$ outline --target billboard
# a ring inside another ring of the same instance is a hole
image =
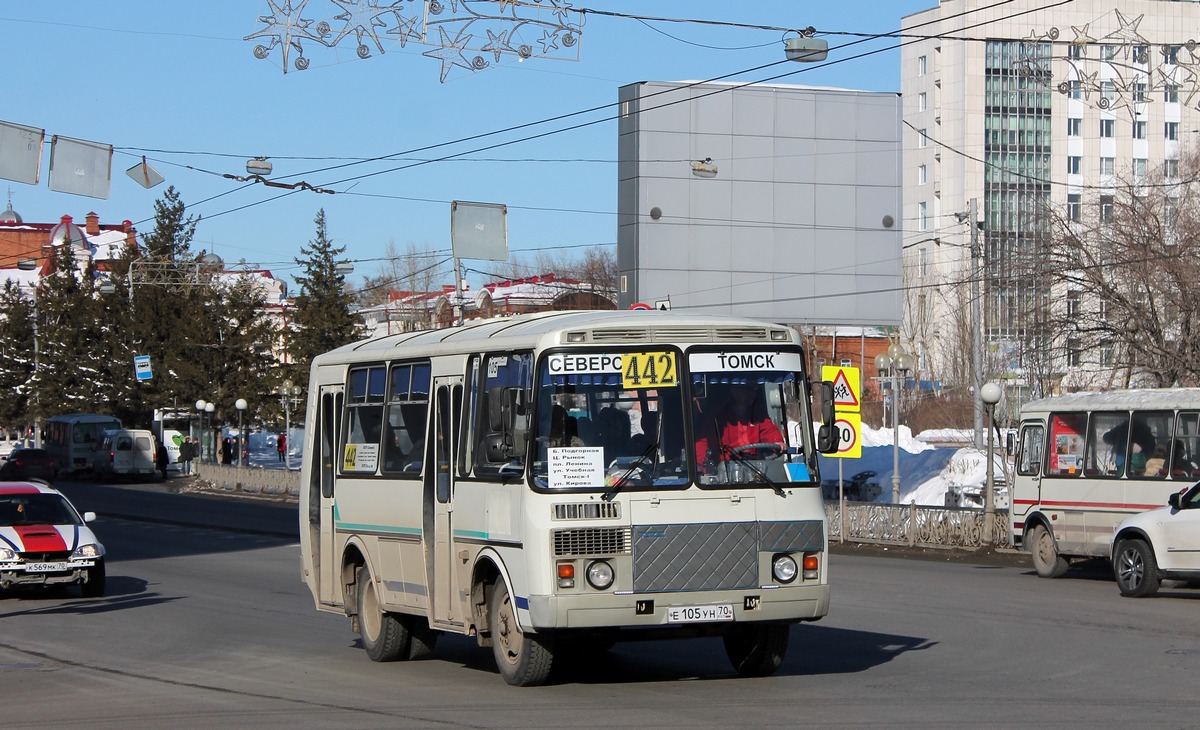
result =
[[[901,158],[901,111],[899,94],[780,85],[741,85],[709,83],[642,82],[621,87],[618,151],[618,294],[622,309],[636,302],[667,301],[672,309],[701,310],[792,323],[860,325],[899,325],[903,308]]]

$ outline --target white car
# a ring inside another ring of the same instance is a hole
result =
[[[0,589],[26,586],[39,587],[79,584],[84,597],[98,597],[104,595],[105,585],[104,548],[86,523],[93,521],[97,515],[91,512],[80,514],[62,493],[44,483],[33,481],[0,482]]]
[[[1148,597],[1157,592],[1162,580],[1200,581],[1200,482],[1190,488],[1170,495],[1167,506],[1130,516],[1120,523],[1111,540],[1110,549],[1115,578],[1122,595],[1132,597]]]

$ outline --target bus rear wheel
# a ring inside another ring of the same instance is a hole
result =
[[[375,581],[372,580],[368,569],[364,566],[358,569],[357,584],[357,606],[360,632],[362,644],[369,658],[378,662],[396,661],[407,657],[410,649],[411,635],[406,625],[397,616],[382,610]]]
[[[739,675],[747,677],[759,677],[771,675],[781,666],[788,647],[790,632],[790,626],[786,624],[768,624],[752,623],[735,626],[724,638],[724,644],[727,655],[733,667]]]
[[[1065,574],[1069,566],[1068,560],[1058,553],[1057,545],[1053,537],[1045,526],[1039,524],[1031,529],[1028,537],[1033,563],[1038,576],[1045,578],[1056,578]]]
[[[500,673],[507,683],[514,686],[538,686],[544,684],[550,676],[554,658],[554,638],[544,634],[527,634],[522,632],[517,624],[515,609],[509,590],[503,580],[497,580],[489,607],[489,623],[494,657]]]

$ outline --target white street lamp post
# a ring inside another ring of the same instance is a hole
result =
[[[885,378],[890,378],[891,385],[893,444],[892,504],[899,504],[901,481],[899,466],[899,443],[900,380],[912,367],[912,358],[897,344],[892,344],[888,349],[888,353],[878,355],[875,359],[881,382]]]
[[[238,454],[237,463],[239,468],[244,465],[243,450],[243,439],[245,438],[243,432],[243,411],[247,408],[248,404],[245,399],[239,398],[235,403],[239,418],[238,425],[238,443],[237,441]],[[245,442],[248,448],[248,438]]]
[[[195,407],[199,414],[199,425],[196,437],[196,453],[193,454],[193,458],[199,457],[200,462],[204,462],[204,452],[202,447],[204,430],[204,418],[205,408],[207,404],[202,398],[195,403]]]
[[[285,469],[290,472],[290,460],[291,440],[292,436],[290,432],[290,402],[293,396],[298,395],[300,391],[299,387],[294,385],[291,380],[286,380],[282,385],[285,415],[285,428],[284,435],[285,439],[284,450]]]
[[[210,431],[213,429],[213,421],[215,410],[215,404],[210,401],[205,404],[205,411],[209,416],[209,420],[208,427]],[[208,462],[215,462],[215,438],[209,438],[209,447]]]
[[[980,397],[987,411],[986,437],[985,439],[986,473],[984,503],[984,521],[982,538],[985,545],[992,545],[994,541],[994,519],[995,515],[994,492],[994,447],[992,425],[994,421],[994,410],[1001,397],[1002,393],[1000,386],[994,383],[986,383],[980,390]]]

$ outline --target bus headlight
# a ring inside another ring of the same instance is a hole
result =
[[[781,554],[775,556],[772,563],[772,570],[774,578],[781,583],[790,583],[795,579],[798,573],[798,566],[794,558],[788,554]]]
[[[611,565],[605,561],[600,560],[590,563],[587,569],[586,574],[587,582],[594,588],[600,590],[604,590],[612,586],[615,578],[615,574]]]

